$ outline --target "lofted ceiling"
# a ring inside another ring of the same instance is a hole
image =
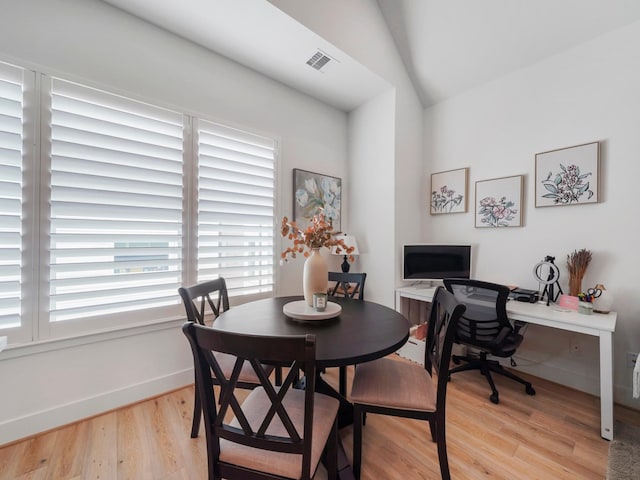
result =
[[[377,0],[410,76],[424,105],[429,106],[519,69],[540,61],[640,19],[640,2],[636,0]]]
[[[640,19],[640,0],[376,0],[423,105],[429,106],[516,70],[540,61]],[[266,0],[183,0],[176,2],[149,0],[103,0],[110,4],[342,110],[349,111],[389,88],[385,81],[352,58]],[[305,63],[315,54],[327,56],[328,62],[318,70]]]
[[[215,52],[344,111],[349,111],[390,88],[389,84],[330,43],[265,0],[183,0],[177,1],[159,0],[102,0],[107,3]],[[306,63],[318,53],[329,59],[319,70]]]

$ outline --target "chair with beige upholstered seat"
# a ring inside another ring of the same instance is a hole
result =
[[[425,420],[429,421],[432,440],[437,443],[438,454],[442,479],[446,480],[450,479],[446,446],[445,425],[445,406],[449,363],[457,322],[466,308],[462,305],[457,303],[454,296],[440,286],[434,294],[428,325],[425,353],[424,366],[387,357],[358,365],[353,380],[351,398],[354,408],[353,467],[355,477],[359,479],[362,460],[362,432],[363,418],[366,413],[383,414]],[[437,375],[437,380],[432,376],[433,370]]]
[[[315,335],[304,335],[280,337],[248,335],[218,331],[212,328],[188,322],[183,325],[183,330],[191,345],[204,415],[208,461],[208,476],[209,480],[308,479],[313,477],[324,452],[325,462],[330,480],[337,478],[337,416],[339,401],[335,398],[314,391],[316,375]],[[260,380],[260,386],[251,391],[243,402],[238,396],[238,377],[244,361],[249,363]],[[269,381],[263,363],[287,364],[289,372],[279,388]],[[225,376],[211,351],[232,355],[237,358],[230,377]],[[307,380],[305,390],[293,388],[298,378],[298,371],[303,365]],[[220,384],[217,402],[214,394],[212,373]]]
[[[188,321],[204,325],[208,315],[212,321],[229,308],[229,299],[225,279],[221,278],[203,282],[189,287],[182,287],[178,290],[184,304]],[[249,365],[244,365],[240,373],[239,384],[242,388],[252,389],[259,385],[259,380]],[[197,393],[198,383],[196,378],[195,384],[194,407],[191,435],[192,438],[197,438],[201,419],[201,409],[199,397]],[[224,354],[216,354],[217,360],[223,372],[229,376],[235,363],[235,357]],[[276,384],[281,383],[281,370],[276,368]],[[268,367],[269,373],[275,368]]]

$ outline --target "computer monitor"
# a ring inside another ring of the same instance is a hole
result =
[[[439,281],[445,278],[471,278],[471,245],[427,244],[405,244],[403,248],[403,263],[402,278],[406,281]]]

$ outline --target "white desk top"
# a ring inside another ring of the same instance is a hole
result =
[[[593,335],[598,335],[602,332],[614,332],[617,318],[616,311],[605,314],[594,313],[590,315],[581,314],[572,310],[561,309],[556,305],[546,306],[546,303],[532,303],[509,300],[506,308],[510,319],[520,321]],[[435,288],[424,288],[412,286],[395,289],[397,294],[404,297],[427,301],[431,301],[435,292]]]

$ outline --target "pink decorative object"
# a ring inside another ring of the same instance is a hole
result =
[[[579,299],[577,296],[565,295],[564,294],[559,296],[559,306],[563,308],[567,308],[568,309],[577,311],[579,304]]]

